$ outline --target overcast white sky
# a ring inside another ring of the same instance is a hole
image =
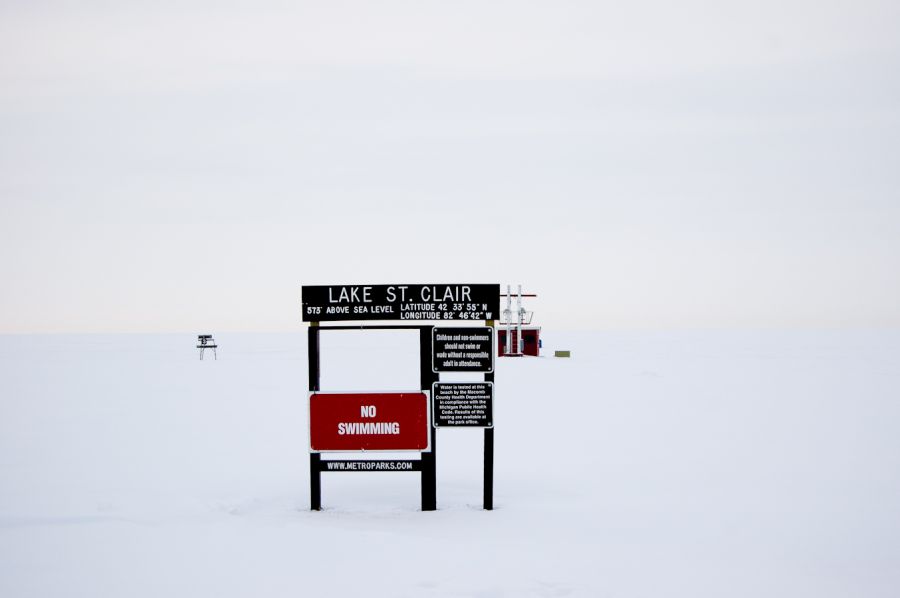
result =
[[[541,294],[535,318],[553,328],[844,326],[900,326],[900,3],[894,1],[620,2],[195,2],[51,2],[2,0],[0,9],[0,332],[298,330],[300,285],[336,283],[518,282]]]

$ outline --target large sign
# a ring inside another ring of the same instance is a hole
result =
[[[385,393],[335,393],[313,392],[310,396],[310,446],[312,451],[426,451],[429,445],[428,396],[423,392]]]
[[[342,285],[302,286],[302,319],[306,322],[323,321],[374,320],[468,320],[472,321],[500,319],[500,284],[433,284],[429,285]]]
[[[433,386],[433,414],[435,427],[476,427],[489,428],[493,427],[493,384],[489,382],[460,383],[456,382],[451,383],[435,382]]]
[[[489,327],[434,327],[433,332],[433,372],[493,372],[493,328]]]

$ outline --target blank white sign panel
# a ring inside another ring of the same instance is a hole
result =
[[[320,391],[407,391],[420,389],[419,330],[332,330],[322,327],[319,334],[320,344]]]

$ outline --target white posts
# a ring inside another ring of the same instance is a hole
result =
[[[516,327],[517,333],[517,347],[516,354],[523,354],[524,343],[522,335],[522,324],[524,317],[524,310],[522,306],[522,289],[521,284],[518,285],[517,300],[517,323]]]
[[[511,324],[512,317],[511,302],[512,298],[511,293],[511,286],[507,284],[507,306],[504,312],[506,323],[505,355],[510,355],[512,352],[512,322]]]

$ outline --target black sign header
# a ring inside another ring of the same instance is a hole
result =
[[[302,287],[302,318],[303,322],[320,321],[375,320],[486,320],[499,319],[500,284],[432,284],[428,285],[327,285]]]

